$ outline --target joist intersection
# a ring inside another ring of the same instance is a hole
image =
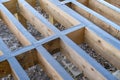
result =
[[[40,80],[120,80],[120,1],[118,0],[60,0],[1,0],[0,3],[0,80]]]

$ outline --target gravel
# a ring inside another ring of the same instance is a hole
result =
[[[26,72],[30,78],[30,80],[51,80],[50,77],[48,77],[44,70],[38,65],[36,65],[32,67],[27,70],[26,71]]]
[[[114,68],[116,67],[114,66],[110,63],[108,62],[110,61],[108,61],[100,55],[99,54],[95,52],[95,50],[90,47],[89,46],[87,43],[83,43],[79,45],[81,46],[80,47],[84,50],[92,57],[105,68],[112,73],[116,71],[118,69]]]
[[[12,75],[10,74],[4,77],[5,78],[0,78],[0,80],[14,80]]]
[[[28,28],[27,26],[28,33],[29,31],[32,35],[33,36],[38,40],[43,39],[45,37],[32,26],[34,25],[32,25],[28,22],[27,21]]]
[[[83,72],[78,69],[78,67],[76,67],[72,62],[71,63],[69,59],[67,59],[67,57],[61,53],[59,52],[55,54],[53,54],[53,56],[64,68],[75,80],[88,80],[88,79],[84,74]]]
[[[7,25],[5,25],[3,21],[0,19],[0,36],[5,43],[10,49],[12,51],[19,49],[23,47],[22,45],[18,40],[13,33],[11,33],[9,29],[8,30]]]

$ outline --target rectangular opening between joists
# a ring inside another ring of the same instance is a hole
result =
[[[115,72],[115,71],[120,69],[120,61],[119,63],[120,55],[120,51],[108,43],[100,37],[97,35],[91,30],[87,28],[84,28],[80,29],[76,31],[72,32],[66,35],[72,40],[80,47],[84,50],[98,62],[105,68],[112,73]]]
[[[30,79],[34,80],[35,79],[39,80],[40,79],[47,80],[51,80],[47,73],[47,71],[45,71],[44,66],[40,63],[42,63],[42,61],[39,57],[39,52],[38,54],[37,50],[33,49],[34,50],[31,50],[17,56],[16,57],[16,58],[26,72]]]
[[[111,34],[118,39],[120,39],[120,31],[114,28],[115,27],[111,25],[106,22],[105,22],[97,17],[98,16],[95,16],[90,12],[86,10],[81,7],[79,7],[75,4],[70,2],[70,3],[65,4],[67,5],[67,6],[75,11],[86,18],[94,23],[104,30]],[[87,2],[83,2],[85,3],[81,3],[83,4],[87,6],[88,6],[88,3]],[[81,0],[79,0],[79,1],[80,1]]]
[[[16,56],[16,57],[18,61],[26,72],[30,79],[33,80],[37,80],[35,79],[40,80],[41,79],[45,80],[49,80],[53,79],[53,80],[57,79],[61,80],[60,75],[56,73],[56,70],[54,69],[53,68],[49,63],[47,60],[48,59],[46,59],[41,55],[45,53],[40,54],[42,53],[40,53],[35,49],[28,51],[20,55]]]
[[[104,80],[104,77],[98,72],[86,61],[71,48],[64,42],[60,39],[59,38],[54,40],[53,40],[47,43],[46,43],[43,45],[54,58],[60,63],[63,67],[75,80],[79,80],[84,78],[85,79],[91,80],[95,77],[93,75],[99,76],[97,78],[97,79],[101,79]]]

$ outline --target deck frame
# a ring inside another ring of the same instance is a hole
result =
[[[9,66],[8,70],[12,71],[1,76],[0,77],[4,77],[8,74],[12,74],[15,79],[18,80],[30,80],[22,66],[19,62],[16,57],[34,49],[36,50],[37,60],[38,58],[38,64],[42,64],[45,68],[44,69],[53,80],[57,79],[62,80],[73,80],[73,79],[64,69],[50,54],[44,46],[44,44],[45,44],[51,41],[59,38],[61,42],[62,47],[65,47],[66,50],[63,50],[63,52],[67,50],[69,52],[70,58],[70,60],[74,62],[77,66],[84,71],[87,77],[91,80],[93,80],[95,75],[98,78],[95,80],[117,80],[113,75],[104,68],[91,57],[84,51],[80,48],[78,46],[75,42],[70,39],[67,35],[80,29],[85,28],[86,28],[92,31],[93,33],[94,34],[98,36],[97,39],[101,39],[108,44],[115,48],[115,51],[118,52],[118,56],[120,56],[120,39],[120,26],[106,18],[105,16],[99,14],[83,5],[76,0],[66,0],[62,2],[58,0],[39,0],[39,1],[42,5],[42,7],[46,12],[50,14],[50,21],[47,20],[33,8],[35,5],[35,1],[33,0],[26,0],[28,1],[22,0],[13,0],[7,1],[4,0],[0,2],[0,16],[5,22],[8,26],[8,27],[14,34],[24,47],[21,49],[15,51],[11,51],[2,40],[0,37],[0,63],[6,61],[8,62],[10,67]],[[97,19],[102,21],[114,29],[112,34],[111,31],[105,31],[100,28],[99,25],[96,25],[83,16],[74,11],[67,6],[65,5],[70,2],[74,4],[79,8],[81,8],[85,11],[92,15],[93,15],[98,18]],[[40,40],[37,40],[25,29],[26,25],[25,23],[27,19],[31,24],[33,24],[37,30],[43,34],[45,38]],[[54,25],[54,19],[58,20],[58,22],[62,23],[67,29],[63,31],[58,30]],[[120,12],[120,11],[117,7],[111,8],[112,5],[103,0],[96,0],[108,7],[115,10],[115,12]],[[87,68],[83,69],[80,65],[81,64],[87,66]],[[18,13],[18,19],[12,14],[14,14]],[[33,57],[28,55],[28,61],[25,61],[29,63],[30,63],[29,58],[29,57]],[[11,6],[12,4],[16,4],[16,8],[15,6]],[[116,68],[120,68],[119,64]],[[93,74],[89,74],[90,71]],[[107,47],[106,45],[106,51],[108,46]],[[3,73],[1,72],[0,72],[1,75]],[[119,60],[120,58],[116,58]],[[33,64],[30,65],[34,65],[34,62]],[[55,13],[52,12],[55,11]],[[74,56],[72,57],[70,57],[70,56]],[[116,34],[114,33],[117,32]],[[28,68],[30,67],[25,67]]]

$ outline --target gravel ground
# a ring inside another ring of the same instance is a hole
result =
[[[67,59],[65,55],[64,55],[59,52],[55,54],[53,54],[53,56],[64,68],[75,80],[88,80],[88,78],[82,73],[83,72],[79,70],[78,67],[77,67],[71,62]]]
[[[28,33],[29,31],[32,35],[33,36],[38,40],[43,39],[45,37],[32,26],[34,25],[32,25],[28,22],[27,21],[28,28],[27,26]]]
[[[14,35],[14,33],[13,35],[7,27],[7,25],[5,25],[3,21],[0,19],[0,36],[5,43],[10,49],[12,51],[16,50],[24,46],[22,46],[22,45],[17,39]]]
[[[79,45],[81,46],[80,47],[84,50],[92,57],[105,68],[112,73],[116,71],[117,69],[110,63],[108,62],[110,61],[108,61],[97,53],[96,53],[94,49],[90,48],[88,44],[87,43],[83,43]]]
[[[26,71],[28,75],[30,78],[30,80],[51,80],[50,77],[47,76],[47,75],[39,65],[36,65],[32,67],[27,70]]]
[[[1,78],[0,79],[1,80],[14,80],[12,75],[8,74],[10,75],[5,76],[7,77]]]

